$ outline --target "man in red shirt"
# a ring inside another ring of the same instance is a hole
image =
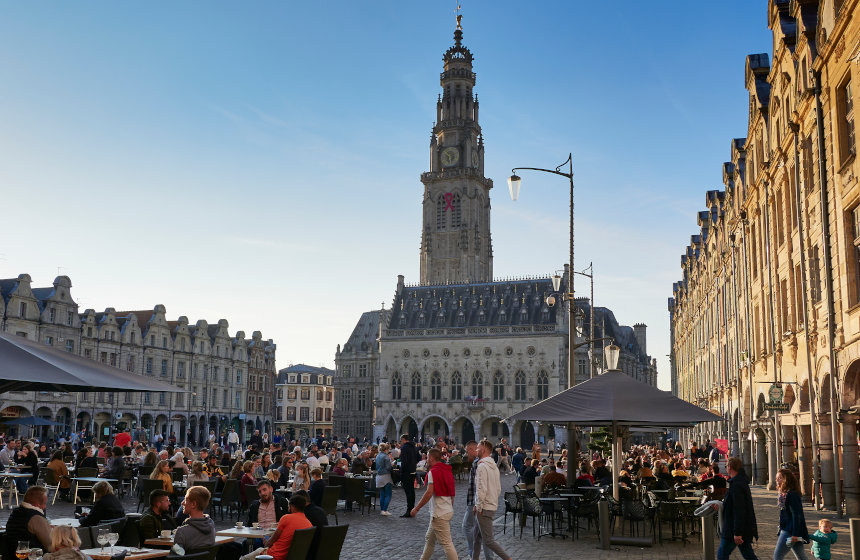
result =
[[[276,560],[285,560],[290,548],[294,532],[301,529],[305,529],[314,527],[304,514],[304,511],[308,503],[308,498],[303,495],[296,495],[290,501],[289,513],[282,516],[279,521],[275,533],[263,544],[268,549],[262,553],[270,555]]]
[[[124,430],[116,435],[114,443],[115,446],[124,447],[129,445],[131,441],[131,437],[128,431]]]

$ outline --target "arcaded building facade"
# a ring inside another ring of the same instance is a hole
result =
[[[112,393],[7,392],[0,395],[0,419],[34,415],[63,423],[57,432],[86,429],[101,440],[118,427],[129,427],[139,437],[150,438],[156,431],[167,437],[174,431],[179,442],[199,445],[207,438],[210,428],[218,433],[233,425],[243,437],[249,437],[254,429],[271,432],[273,416],[276,345],[256,330],[249,341],[242,330],[230,335],[225,318],[211,325],[202,319],[192,324],[185,316],[168,321],[165,307],[157,304],[152,310],[120,311],[108,307],[103,313],[88,309],[81,314],[71,294],[71,280],[66,276],[58,276],[50,288],[33,288],[31,276],[22,273],[15,279],[0,279],[0,330],[42,342],[139,375],[149,376],[185,389],[186,393],[145,392],[141,393]]]
[[[774,487],[777,467],[784,462],[798,463],[804,495],[832,509],[843,505],[851,517],[859,514],[857,412],[860,401],[860,197],[853,110],[860,73],[856,62],[860,53],[859,2],[850,0],[768,1],[768,24],[773,34],[773,52],[749,55],[745,65],[745,87],[750,92],[747,137],[730,140],[728,161],[722,165],[724,189],[706,192],[704,210],[698,213],[699,228],[681,257],[682,279],[674,285],[669,307],[671,319],[673,389],[679,396],[724,416],[724,422],[702,426],[683,435],[688,441],[720,436],[729,439],[732,452],[741,456],[757,482]]]

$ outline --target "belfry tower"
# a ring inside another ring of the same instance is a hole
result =
[[[462,30],[459,24],[454,33],[454,45],[445,52],[441,80],[442,92],[437,101],[437,115],[430,142],[430,171],[420,175],[424,186],[420,278],[422,284],[443,284],[492,281],[492,247],[490,229],[490,192],[492,181],[484,176],[484,143],[478,119],[478,98],[473,92],[477,77],[472,70],[473,57],[469,49],[462,45]]]

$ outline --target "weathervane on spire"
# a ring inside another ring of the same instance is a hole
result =
[[[462,31],[462,14],[460,14],[460,10],[462,9],[460,4],[458,3],[457,7],[455,10],[456,15],[457,29]]]

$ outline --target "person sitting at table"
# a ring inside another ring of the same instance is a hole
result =
[[[276,531],[264,544],[264,548],[262,552],[273,557],[274,560],[285,560],[289,551],[294,532],[297,530],[311,528],[313,526],[304,513],[309,501],[305,495],[294,495],[290,501],[290,513],[283,515],[278,523]]]
[[[31,474],[31,479],[21,478],[15,479],[19,492],[26,491],[28,485],[35,485],[38,479],[39,469],[37,453],[33,444],[29,442],[22,446],[18,458],[18,465],[25,465],[18,470],[22,473],[27,473]]]
[[[50,453],[46,445],[44,443],[39,446],[37,455],[39,459],[49,459],[50,457]]]
[[[322,506],[322,501],[326,483],[322,478],[322,471],[320,468],[316,468],[310,471],[311,482],[308,491],[311,503],[317,506]]]
[[[229,479],[233,479],[240,480],[244,474],[243,471],[244,462],[241,460],[237,460],[233,466],[228,477]]]
[[[187,478],[187,483],[190,488],[196,482],[208,482],[210,479],[204,470],[204,464],[199,461],[195,461],[192,465],[190,473]]]
[[[156,480],[161,480],[163,484],[163,490],[173,497],[174,492],[173,481],[171,473],[171,468],[167,460],[160,460],[150,475],[150,479]]]
[[[186,554],[209,549],[215,545],[215,528],[214,521],[204,513],[209,506],[211,494],[204,486],[193,486],[188,489],[181,506],[188,517],[180,527],[175,530],[174,545],[183,548]]]
[[[221,483],[225,482],[227,478],[220,466],[219,467],[217,458],[214,454],[208,456],[208,461],[203,468],[204,473],[211,479],[218,479]]]
[[[606,466],[605,460],[599,459],[592,463],[593,470],[592,474],[596,484],[603,485],[611,484],[612,477],[612,473]]]
[[[282,480],[280,470],[276,469],[271,469],[265,474],[265,479],[271,482],[273,487],[276,490],[285,487],[285,481]]]
[[[170,498],[168,493],[163,490],[154,490],[150,493],[149,500],[149,506],[144,510],[141,518],[139,524],[141,536],[144,540],[159,537],[162,530],[175,530],[177,527],[177,521],[169,514],[170,508]]]
[[[151,450],[146,453],[143,459],[142,464],[144,466],[150,466],[154,467],[159,461],[158,455],[155,451]]]
[[[53,471],[56,475],[59,481],[59,489],[61,498],[68,499],[71,484],[69,476],[69,472],[66,464],[63,459],[63,451],[60,450],[55,451],[47,465],[47,468]]]
[[[189,474],[189,469],[185,461],[185,456],[180,448],[178,449],[170,459],[173,463],[172,468],[181,470],[184,476],[185,475]]]
[[[580,475],[576,479],[576,486],[595,486],[595,481],[592,475],[592,469],[587,461],[583,461],[580,465]]]
[[[299,490],[308,490],[310,483],[310,478],[308,472],[308,468],[305,463],[301,463],[296,466],[296,470],[291,489],[293,493]]]
[[[337,462],[333,468],[331,474],[339,476],[346,476],[346,468],[348,464],[347,460],[344,458],[340,458]]]
[[[639,479],[648,478],[653,478],[654,476],[653,471],[650,464],[647,461],[642,463],[641,467],[637,470],[637,476]]]
[[[109,478],[119,480],[121,479],[125,470],[125,465],[122,448],[115,446],[111,449],[111,457],[108,459],[105,470],[99,475],[105,478]]]
[[[224,451],[221,456],[220,461],[220,466],[229,469],[232,459],[230,451]]]
[[[45,554],[42,560],[90,560],[90,557],[80,552],[81,541],[75,528],[67,526],[60,526],[52,527],[50,536],[53,552]]]
[[[45,511],[48,503],[47,489],[40,486],[32,486],[24,494],[21,505],[13,509],[6,523],[5,545],[4,558],[15,558],[15,551],[18,541],[29,541],[33,543],[40,543],[42,548],[46,551],[53,551],[51,540],[51,526],[45,515]]]
[[[92,489],[94,501],[93,506],[89,514],[81,514],[80,521],[80,525],[85,527],[97,525],[107,520],[112,520],[125,517],[124,509],[118,498],[114,494],[112,485],[105,481],[99,481],[93,485]]]
[[[253,461],[245,461],[242,466],[242,471],[243,473],[239,483],[239,497],[243,507],[248,507],[247,498],[245,492],[245,486],[255,486],[257,482],[253,475]]]
[[[96,455],[97,458],[102,458],[107,460],[109,452],[106,441],[99,443]]]
[[[672,477],[677,479],[678,478],[685,478],[689,477],[689,471],[682,465],[676,463],[675,468],[671,472]]]
[[[712,487],[713,489],[712,499],[722,499],[726,492],[727,488],[727,480],[719,471],[719,467],[715,462],[710,468],[709,474],[712,476],[704,478],[698,482],[695,482],[682,486],[682,488],[705,488]]]
[[[551,488],[562,488],[567,486],[567,479],[564,475],[557,472],[557,466],[550,464],[549,467],[549,471],[543,475],[543,487],[545,490]]]
[[[82,468],[89,468],[98,469],[98,463],[96,459],[92,454],[92,447],[86,446],[79,449],[75,463],[76,474]]]
[[[538,475],[538,471],[537,469],[540,463],[538,459],[532,459],[528,465],[523,471],[521,479],[524,484],[526,489],[535,489],[535,481]]]
[[[289,513],[289,504],[287,500],[274,492],[274,487],[268,479],[264,478],[259,481],[257,487],[259,499],[252,502],[248,508],[248,524],[250,525],[256,522],[265,527],[274,527],[283,515]]]

